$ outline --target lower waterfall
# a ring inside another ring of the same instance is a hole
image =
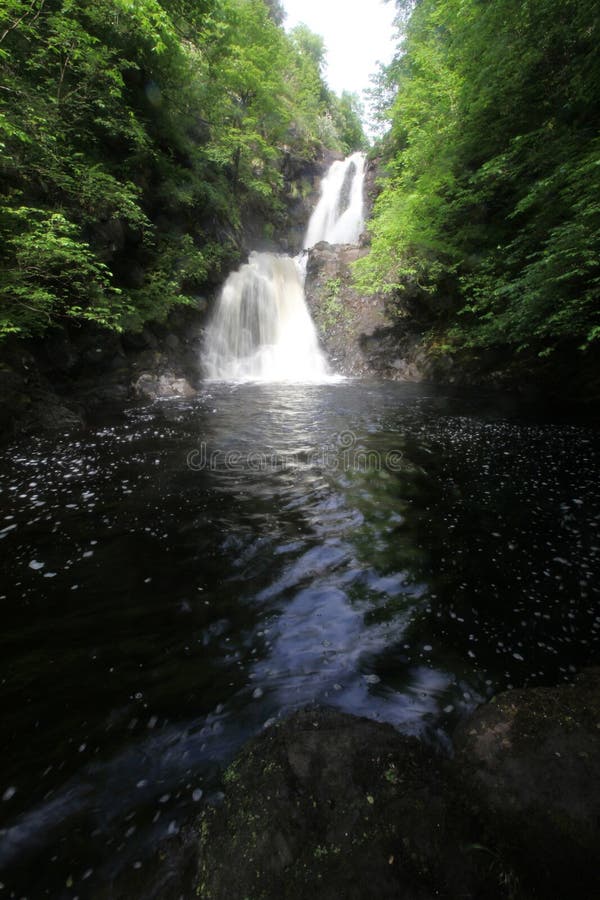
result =
[[[207,330],[205,338],[204,365],[206,376],[214,380],[318,381],[325,379],[329,373],[326,360],[320,349],[315,328],[306,305],[300,272],[294,258],[253,251],[247,263],[229,276],[223,288],[215,314]]]

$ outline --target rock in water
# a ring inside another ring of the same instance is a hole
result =
[[[187,399],[196,396],[196,392],[185,378],[178,377],[172,373],[165,373],[158,375],[149,373],[145,373],[138,377],[134,385],[134,389],[136,396],[143,399],[154,400],[162,398],[166,398],[179,397]]]
[[[140,871],[128,870],[93,895],[94,900],[186,900],[197,897],[207,900],[420,900],[534,900],[588,900],[600,896],[598,871],[600,791],[600,670],[590,670],[572,686],[511,691],[482,706],[459,730],[455,760],[443,759],[418,740],[398,734],[392,727],[321,707],[306,709],[274,725],[245,747],[226,773],[224,805],[210,808],[162,846]]]
[[[300,711],[249,743],[225,775],[226,795],[223,807],[207,811],[201,823],[200,858],[195,894],[203,899],[220,900],[249,897],[267,900],[368,900],[398,900],[427,900],[434,897],[478,898],[507,896],[490,873],[489,860],[472,848],[478,833],[455,790],[447,762],[414,738],[400,736],[392,727],[327,709]]]
[[[600,896],[600,669],[586,671],[570,686],[516,690],[499,695],[478,710],[457,735],[457,764],[467,792],[479,803],[482,817],[493,827],[493,851],[510,860],[519,871],[523,883],[536,897],[561,898],[565,897],[588,898]]]

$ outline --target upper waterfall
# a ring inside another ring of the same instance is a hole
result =
[[[366,158],[364,153],[356,152],[342,161],[335,161],[322,181],[320,199],[310,219],[304,242],[304,248],[309,249],[322,240],[332,244],[357,243],[364,226],[364,214],[363,191]]]

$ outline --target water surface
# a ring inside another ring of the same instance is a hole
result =
[[[1,609],[2,774],[0,784],[0,879],[4,896],[88,897],[118,869],[143,866],[154,846],[204,804],[218,798],[220,770],[244,740],[294,708],[315,701],[392,723],[401,730],[448,746],[452,728],[476,703],[510,686],[558,683],[598,658],[600,521],[599,437],[592,427],[533,415],[474,393],[451,396],[437,388],[349,381],[326,385],[209,385],[194,402],[169,401],[119,412],[88,432],[31,439],[7,448],[0,469]]]

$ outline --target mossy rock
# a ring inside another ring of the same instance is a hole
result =
[[[523,884],[537,897],[557,898],[569,896],[587,898],[600,897],[600,669],[586,671],[570,686],[516,690],[499,695],[480,709],[465,723],[456,737],[457,753],[456,764],[466,792],[479,807],[482,818],[493,825],[498,851],[518,869]]]
[[[207,811],[200,826],[200,848],[196,895],[207,900],[299,900],[303,898],[358,900],[363,898],[425,900],[431,898],[508,897],[498,882],[497,875],[475,845],[479,830],[455,789],[448,762],[415,739],[399,735],[392,727],[327,709],[300,711],[247,745],[224,777],[226,798],[223,807]]]

